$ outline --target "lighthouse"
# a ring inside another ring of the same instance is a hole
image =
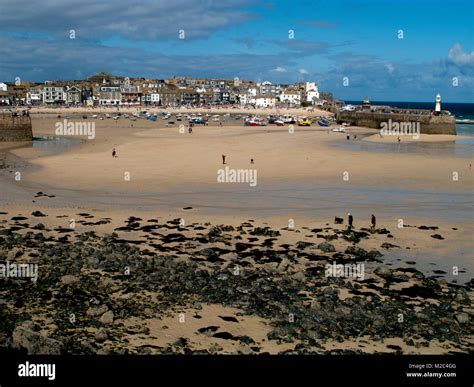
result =
[[[439,93],[436,97],[435,112],[439,114],[441,111],[441,97]]]

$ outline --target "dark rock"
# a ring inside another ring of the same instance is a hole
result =
[[[33,330],[35,327],[31,321],[27,321],[15,327],[12,337],[12,347],[16,349],[25,349],[29,355],[60,355],[63,349],[63,345],[60,341],[46,337],[38,332]]]
[[[244,251],[252,247],[254,247],[254,245],[245,243],[237,242],[239,243],[236,243],[235,247],[237,251]]]
[[[296,245],[296,247],[299,249],[314,248],[317,246],[313,243],[311,243],[303,241],[298,241]]]
[[[359,258],[364,258],[368,257],[368,253],[365,249],[355,246],[348,246],[345,251],[345,254],[351,255],[356,257]]]
[[[281,235],[279,231],[277,230],[272,230],[268,227],[257,227],[255,228],[249,232],[249,234],[254,235],[259,235],[271,237],[276,237]]]
[[[387,242],[384,242],[381,246],[381,247],[387,249],[394,248],[398,248],[401,247]]]
[[[326,241],[321,243],[316,247],[319,249],[324,252],[328,253],[331,252],[335,252],[336,250],[334,246],[330,243]]]
[[[387,279],[389,279],[393,277],[393,272],[392,270],[388,268],[383,266],[378,266],[374,271],[374,273],[378,275],[380,277]]]

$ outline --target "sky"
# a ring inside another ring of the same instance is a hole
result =
[[[367,97],[375,101],[432,101],[439,92],[445,102],[474,102],[474,2],[470,0],[265,0],[91,0],[0,0],[0,82],[20,80],[40,82],[61,79],[83,79],[102,71],[123,76],[165,79],[175,76],[187,76],[217,78],[237,78],[289,84],[299,81],[315,81],[321,91],[332,92],[335,97],[345,100],[361,100]]]

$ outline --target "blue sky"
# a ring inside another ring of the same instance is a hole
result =
[[[360,100],[367,96],[374,100],[432,101],[438,92],[446,102],[474,102],[474,6],[472,1],[408,0],[263,1],[251,0],[143,0],[139,1],[109,0],[17,0],[13,2],[0,0],[0,81],[12,81],[17,77],[27,81],[40,81],[56,79],[80,79],[101,71],[107,71],[113,74],[163,79],[178,75],[239,78],[286,83],[304,80],[318,82],[320,90],[332,92],[336,97],[349,100]],[[70,39],[70,30],[75,30],[75,39]],[[179,39],[179,31],[184,30],[184,39]],[[403,39],[399,39],[399,30],[403,31]]]

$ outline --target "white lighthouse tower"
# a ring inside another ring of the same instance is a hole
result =
[[[441,114],[441,97],[439,93],[436,97],[435,112],[439,114],[440,112]]]

